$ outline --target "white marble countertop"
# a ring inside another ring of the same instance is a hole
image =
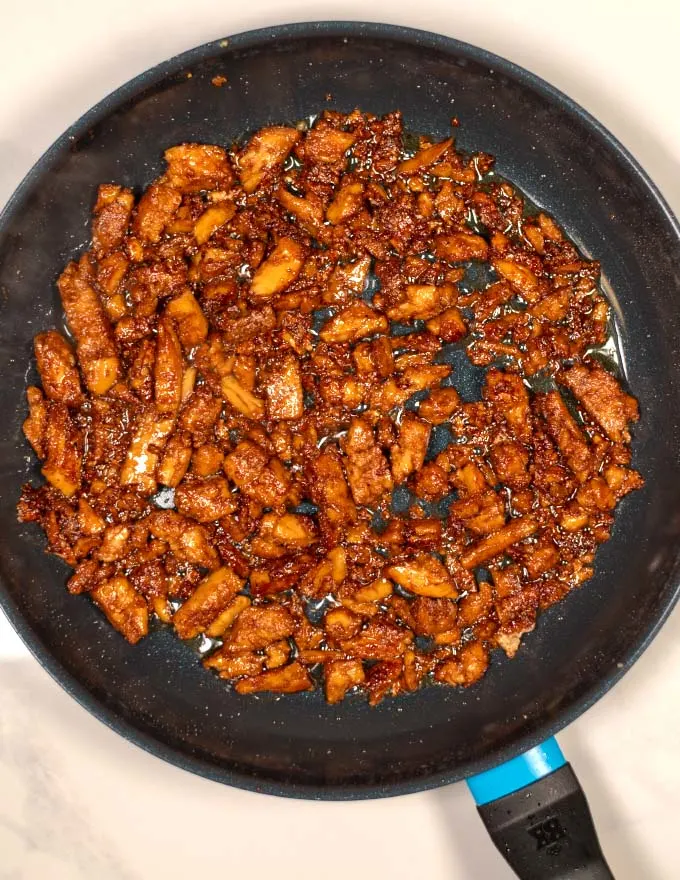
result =
[[[47,676],[0,615],[0,880],[172,880],[224,871],[229,876],[338,880],[411,877],[415,871],[431,880],[502,880],[513,876],[487,839],[465,785],[384,801],[335,804],[289,801],[229,789],[171,767],[126,742],[85,712]],[[676,212],[680,212],[679,5],[672,0],[572,0],[562,8],[532,0],[390,0],[330,2],[323,0],[255,0],[239,5],[211,0],[114,0],[100,4],[78,0],[34,0],[29,4],[13,4],[0,32],[3,73],[0,82],[0,203],[4,202],[31,164],[75,118],[116,86],[155,63],[194,45],[253,27],[282,22],[327,19],[383,20],[439,31],[495,51],[542,75],[591,111],[628,146],[659,185]],[[603,846],[618,880],[672,880],[680,876],[676,823],[680,814],[680,611],[676,610],[658,638],[620,685],[558,738],[587,792]]]

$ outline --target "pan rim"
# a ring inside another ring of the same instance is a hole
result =
[[[553,718],[538,725],[533,731],[517,737],[511,744],[479,759],[445,770],[378,785],[370,783],[319,785],[286,781],[218,765],[152,736],[111,709],[63,666],[53,655],[24,616],[0,579],[0,604],[27,648],[54,680],[85,709],[122,737],[169,763],[209,779],[246,790],[294,798],[333,800],[358,800],[408,794],[440,787],[486,770],[529,749],[565,727],[598,701],[635,663],[662,627],[680,596],[680,551],[650,623],[609,672]],[[641,182],[680,245],[680,224],[659,189],[630,152],[601,123],[568,96],[538,76],[511,61],[470,44],[429,31],[388,24],[351,21],[314,21],[260,28],[204,43],[151,67],[115,89],[87,111],[52,144],[25,175],[0,214],[0,239],[14,215],[20,211],[38,183],[64,149],[131,99],[187,67],[225,51],[264,48],[274,40],[337,37],[395,40],[460,56],[488,66],[534,90],[565,113],[577,117]]]

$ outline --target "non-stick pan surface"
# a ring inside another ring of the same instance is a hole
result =
[[[563,727],[603,694],[638,656],[667,615],[678,593],[680,537],[680,232],[665,203],[638,165],[595,120],[557,91],[524,70],[476,48],[433,34],[380,25],[329,23],[288,26],[244,34],[195,49],[140,76],[101,102],[63,135],[27,176],[0,219],[0,468],[0,598],[11,620],[37,658],[75,698],[119,733],[166,760],[224,783],[283,795],[342,799],[398,794],[451,782],[515,755]],[[64,263],[87,246],[89,216],[98,182],[115,181],[140,190],[161,172],[163,147],[187,140],[229,144],[269,122],[301,120],[330,106],[347,112],[357,106],[377,114],[401,108],[409,129],[447,137],[452,116],[459,117],[458,142],[463,147],[497,154],[497,170],[558,219],[585,253],[602,261],[604,286],[616,312],[629,386],[640,402],[642,417],[634,436],[635,465],[646,477],[646,487],[621,503],[612,539],[598,552],[595,578],[544,615],[512,662],[495,653],[488,676],[469,690],[430,687],[370,709],[360,696],[330,708],[319,693],[241,698],[201,668],[195,655],[166,629],[159,629],[134,649],[115,633],[86,597],[69,597],[64,587],[68,567],[44,553],[41,532],[17,524],[15,506],[22,483],[38,474],[21,432],[33,334],[62,320],[54,283]],[[210,84],[218,73],[229,79],[221,89]]]

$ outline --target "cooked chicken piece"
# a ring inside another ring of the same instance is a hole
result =
[[[450,368],[445,365],[418,366],[406,367],[397,377],[391,378],[373,389],[370,396],[370,407],[386,413],[394,407],[403,405],[413,394],[436,385],[449,374]]]
[[[197,438],[205,438],[210,434],[220,414],[223,405],[220,399],[213,396],[206,387],[202,386],[195,391],[188,399],[180,414],[179,423],[182,428]]]
[[[495,473],[499,481],[514,489],[526,486],[530,479],[527,469],[529,461],[529,456],[525,447],[517,441],[502,441],[491,446],[490,458]]]
[[[128,544],[131,531],[127,525],[122,524],[108,525],[104,531],[101,543],[96,553],[96,557],[103,562],[113,562],[120,559],[129,552]]]
[[[282,163],[300,137],[300,132],[296,128],[275,127],[261,129],[251,140],[238,159],[241,184],[246,193],[252,193],[260,184],[265,176]]]
[[[459,232],[451,234],[436,236],[434,240],[434,253],[438,258],[452,262],[463,262],[473,260],[486,260],[488,253],[488,244],[481,236],[464,232]]]
[[[392,350],[389,340],[385,337],[379,337],[371,341],[361,342],[353,348],[352,357],[359,374],[368,376],[374,374],[382,378],[389,376],[394,372],[394,359]]]
[[[457,391],[451,387],[445,387],[443,388],[435,389],[431,391],[428,398],[420,403],[418,410],[418,414],[429,423],[433,425],[441,424],[447,421],[451,415],[458,407],[460,403],[460,397]]]
[[[193,451],[191,458],[191,469],[192,473],[199,477],[207,477],[217,473],[222,469],[224,458],[224,454],[218,446],[210,444],[206,444]]]
[[[454,598],[458,595],[455,585],[443,564],[436,558],[427,554],[420,554],[403,563],[388,565],[384,570],[384,574],[402,587],[415,594],[421,596],[436,598]]]
[[[219,146],[187,143],[168,148],[164,154],[165,161],[169,164],[164,178],[172,188],[183,193],[189,193],[215,189],[228,190],[233,182],[233,174],[226,151]]]
[[[80,406],[83,401],[83,396],[75,356],[71,347],[61,334],[53,330],[38,334],[34,339],[34,343],[37,365],[44,391],[48,398],[64,403],[70,406]]]
[[[243,441],[237,445],[236,449],[225,458],[224,469],[230,480],[243,492],[266,506],[277,507],[283,503],[289,491],[290,485],[290,478],[287,471],[276,457],[270,458],[263,449],[250,441]]]
[[[351,422],[346,436],[342,444],[345,455],[345,468],[352,495],[356,504],[372,506],[378,504],[383,495],[392,490],[393,484],[387,460],[376,444],[373,430],[368,422],[361,418],[354,418]]]
[[[472,569],[486,562],[501,553],[514,544],[532,535],[538,528],[538,523],[532,518],[528,516],[514,519],[498,531],[484,538],[461,555],[460,561],[464,568]]]
[[[644,479],[637,471],[624,467],[616,465],[609,465],[604,470],[603,475],[609,487],[614,494],[617,501],[630,492],[642,487],[644,484]]]
[[[176,415],[181,401],[183,370],[183,359],[181,345],[177,334],[170,319],[166,317],[160,319],[157,330],[156,353],[154,369],[154,394],[156,407],[159,413],[171,416]]]
[[[549,432],[569,466],[579,479],[584,479],[593,467],[593,457],[588,445],[587,439],[571,415],[559,392],[552,391],[545,394],[536,396],[536,404],[539,411],[546,420]]]
[[[453,285],[446,285],[440,286],[411,284],[406,286],[404,293],[404,298],[399,304],[387,310],[387,315],[393,321],[406,323],[414,319],[425,320],[439,314],[453,304],[457,298],[457,292]]]
[[[212,638],[217,638],[223,635],[233,624],[236,619],[244,610],[250,606],[251,601],[247,596],[241,595],[237,595],[229,604],[214,620],[206,630],[206,634]]]
[[[365,680],[363,665],[360,660],[336,660],[325,664],[324,668],[325,682],[325,692],[327,701],[331,704],[339,703],[352,688],[362,684]]]
[[[236,682],[235,689],[239,694],[250,694],[265,691],[269,691],[277,693],[292,693],[313,689],[313,683],[305,667],[297,661],[288,665],[264,672],[253,677],[243,678]]]
[[[181,639],[190,639],[205,631],[222,613],[230,604],[238,591],[244,586],[244,581],[236,575],[234,571],[227,567],[221,567],[203,579],[191,596],[175,613],[173,619],[173,626]]]
[[[414,620],[414,630],[418,635],[435,636],[441,633],[453,631],[456,627],[458,614],[458,606],[449,598],[431,598],[418,596],[411,604],[411,610]]]
[[[322,301],[327,304],[344,304],[361,294],[365,286],[371,264],[371,256],[363,256],[352,262],[346,263],[337,263],[322,293]]]
[[[377,333],[385,333],[388,328],[388,322],[386,317],[378,313],[365,303],[360,301],[351,304],[337,314],[328,321],[319,334],[323,341],[329,343],[343,343],[355,341]]]
[[[359,603],[368,602],[382,601],[391,595],[393,591],[393,585],[391,581],[383,577],[377,579],[367,586],[361,588],[355,593],[353,598]]]
[[[205,210],[194,224],[193,229],[194,238],[199,245],[205,244],[217,230],[229,222],[236,212],[236,207],[233,203],[229,202],[211,206]]]
[[[217,672],[220,678],[227,679],[235,679],[247,676],[257,676],[264,669],[265,658],[253,652],[244,652],[232,653],[223,648],[209,655],[203,662],[204,666]]]
[[[263,649],[274,642],[291,637],[295,628],[295,622],[290,612],[281,605],[263,605],[251,606],[241,611],[225,641],[225,645],[230,651],[255,650]]]
[[[251,419],[255,420],[262,419],[265,413],[265,407],[264,402],[245,387],[232,375],[227,375],[222,378],[221,383],[221,387],[223,398],[236,410]]]
[[[265,305],[261,308],[252,310],[243,314],[239,312],[232,317],[223,312],[219,317],[219,326],[230,343],[234,345],[262,336],[275,328],[276,324],[276,316],[270,305]]]
[[[451,343],[463,338],[467,333],[467,327],[460,311],[457,307],[453,306],[426,321],[426,326],[428,330],[444,342]]]
[[[267,418],[274,420],[288,419],[295,420],[301,418],[304,410],[300,368],[298,358],[292,353],[285,353],[269,361],[264,378],[264,386],[266,397]]]
[[[458,651],[454,659],[444,661],[436,668],[435,679],[439,682],[451,685],[469,686],[477,682],[485,673],[489,664],[489,653],[482,643],[475,641],[466,644]]]
[[[69,326],[76,340],[78,360],[88,388],[95,395],[104,395],[117,380],[119,375],[119,362],[110,325],[96,293],[79,264],[71,262],[66,268],[58,280],[58,286],[62,302]]]
[[[521,378],[518,374],[491,369],[487,372],[483,394],[484,398],[490,401],[492,407],[507,423],[509,428],[519,440],[530,440],[532,432],[532,422],[530,413],[528,391]]]
[[[141,414],[137,421],[123,466],[120,473],[120,485],[137,487],[142,493],[151,494],[156,490],[155,472],[159,457],[174,426],[174,419],[160,416],[152,409],[145,409]]]
[[[281,516],[272,513],[264,515],[260,521],[260,528],[257,535],[251,542],[251,550],[255,555],[265,558],[277,558],[309,546],[317,541],[317,533],[313,520],[305,516],[294,514],[285,514]]]
[[[173,511],[167,510],[159,510],[152,513],[145,519],[153,536],[167,542],[172,552],[177,559],[186,561],[213,570],[219,568],[219,556],[209,540],[209,536],[203,526],[197,524]]]
[[[188,350],[205,341],[208,334],[208,323],[195,296],[187,289],[177,296],[169,300],[164,313],[176,323],[178,336],[184,348]]]
[[[269,256],[258,268],[253,277],[250,288],[250,297],[257,301],[269,299],[286,289],[298,276],[304,262],[304,248],[293,239],[284,237],[279,240],[276,246]]]
[[[506,259],[497,259],[492,262],[494,267],[501,277],[505,280],[529,303],[536,303],[540,296],[538,277],[526,266]]]
[[[148,633],[148,614],[147,605],[143,597],[136,592],[126,577],[119,576],[101,582],[90,592],[90,596],[104,613],[113,627],[125,637],[130,644],[135,644]]]
[[[275,196],[285,210],[294,216],[301,227],[312,235],[319,235],[324,219],[324,207],[322,199],[312,192],[304,197],[294,195],[282,186],[276,193]]]
[[[304,142],[304,154],[305,160],[318,164],[335,165],[344,164],[345,156],[356,140],[358,135],[354,132],[342,131],[326,126],[322,119],[307,135]]]
[[[589,367],[580,365],[571,368],[563,374],[563,381],[581,403],[590,416],[601,426],[611,440],[618,442],[630,442],[629,423],[637,421],[639,417],[638,405],[635,399],[623,391],[615,378],[600,366],[593,365]]]
[[[134,204],[134,195],[130,189],[114,184],[102,184],[99,188],[93,212],[92,237],[92,244],[94,252],[99,258],[113,251],[121,245],[127,232]]]
[[[430,438],[431,426],[414,414],[406,413],[402,420],[397,441],[391,448],[390,453],[391,466],[393,479],[395,484],[403,483],[409,475],[419,470],[424,463]]]
[[[308,468],[308,477],[310,492],[312,499],[319,507],[321,513],[332,525],[345,525],[355,522],[357,518],[357,511],[354,503],[350,495],[339,455],[335,450],[327,449],[309,463]]]
[[[52,485],[69,498],[80,488],[83,447],[83,436],[74,423],[66,405],[61,403],[53,403],[48,407],[44,438],[44,448],[47,459],[40,472]]]
[[[367,660],[393,660],[401,656],[412,642],[413,636],[411,631],[383,620],[373,620],[368,622],[365,627],[354,637],[342,642],[341,647],[344,653],[352,657]]]
[[[181,203],[182,198],[180,192],[170,186],[160,183],[155,183],[149,187],[139,201],[136,214],[132,226],[133,232],[143,241],[154,243],[159,241],[166,226],[170,223]]]
[[[347,573],[347,566],[346,551],[341,547],[336,547],[328,552],[327,556],[307,573],[297,583],[298,588],[303,595],[313,598],[318,598],[335,591],[338,586],[343,583]]]
[[[233,512],[237,506],[237,500],[230,490],[228,482],[224,477],[212,476],[204,479],[186,478],[175,489],[175,505],[179,513],[202,523],[215,521]]]
[[[339,189],[327,209],[325,216],[327,221],[333,225],[339,225],[345,222],[361,211],[364,203],[364,184],[356,182],[351,182],[346,184]]]
[[[45,433],[48,417],[48,409],[42,393],[39,389],[33,386],[28,386],[26,393],[29,410],[29,416],[23,423],[22,430],[39,458],[44,459],[46,455],[45,444]]]
[[[165,445],[156,473],[157,480],[162,485],[173,488],[177,487],[187,472],[192,455],[192,449],[190,437],[184,432],[173,434]]]

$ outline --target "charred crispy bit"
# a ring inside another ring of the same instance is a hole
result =
[[[204,479],[188,478],[183,480],[177,487],[175,493],[175,505],[178,512],[201,523],[215,521],[233,512],[237,508],[236,500],[230,490],[227,480],[219,476],[212,476]]]
[[[589,366],[577,365],[563,373],[563,381],[582,404],[585,409],[603,429],[613,442],[630,442],[630,436],[628,428],[629,423],[637,421],[639,417],[638,406],[635,399],[624,392],[614,377],[600,366]]]
[[[264,382],[266,397],[266,405],[268,418],[275,420],[286,419],[300,419],[303,414],[303,393],[298,358],[291,352],[272,359],[268,365]]]
[[[345,455],[345,468],[352,495],[356,504],[370,506],[378,503],[384,494],[391,491],[393,484],[387,460],[376,444],[373,429],[363,418],[354,418],[351,423],[343,443],[343,448]]]
[[[264,672],[256,676],[240,679],[235,686],[235,690],[241,694],[250,694],[265,691],[287,694],[313,689],[313,683],[305,667],[298,660],[288,665]]]
[[[419,554],[404,562],[390,565],[385,568],[384,574],[402,587],[416,595],[435,598],[453,598],[457,597],[457,591],[454,583],[443,564],[433,556],[426,554]]]
[[[241,185],[246,193],[251,193],[259,186],[265,176],[283,162],[301,135],[296,128],[274,127],[262,129],[254,136],[238,158]]]
[[[92,241],[93,251],[100,257],[118,248],[122,243],[127,232],[134,204],[134,196],[131,190],[115,184],[102,184],[99,188],[96,202],[93,212]]]
[[[173,624],[178,635],[183,639],[190,639],[207,629],[230,604],[239,590],[243,587],[244,583],[229,567],[222,567],[214,571],[201,582],[193,593],[174,615]]]
[[[324,672],[325,676],[325,691],[327,700],[331,705],[340,702],[351,689],[365,682],[365,675],[363,665],[360,660],[336,660],[325,664]]]
[[[421,469],[424,463],[429,441],[431,428],[428,423],[414,414],[406,413],[402,420],[397,441],[391,448],[390,456],[392,473],[395,485],[401,483],[411,474]]]
[[[119,360],[110,326],[99,299],[85,274],[82,265],[70,263],[59,278],[58,285],[62,303],[69,325],[76,339],[78,360],[88,388],[94,395],[104,395],[118,379],[119,371]]]
[[[210,542],[208,534],[202,526],[171,510],[159,510],[150,514],[146,521],[152,535],[167,542],[176,558],[213,570],[219,568],[219,556]]]
[[[541,612],[593,576],[597,546],[609,538],[618,501],[645,483],[631,466],[630,423],[638,419],[637,403],[600,364],[599,350],[607,338],[610,309],[598,288],[599,264],[583,257],[550,216],[527,212],[522,195],[508,181],[487,176],[495,159],[486,154],[463,155],[450,137],[436,143],[422,135],[415,151],[405,149],[403,116],[324,110],[311,125],[266,127],[242,145],[178,144],[165,150],[166,171],[140,195],[115,182],[100,185],[92,213],[92,247],[63,271],[57,283],[73,342],[56,330],[41,331],[33,341],[41,387],[28,387],[24,432],[42,465],[42,486],[24,485],[18,507],[19,522],[40,524],[49,550],[75,568],[67,590],[90,594],[116,628],[133,644],[147,632],[151,614],[183,639],[221,640],[202,663],[242,694],[295,693],[323,683],[329,704],[358,689],[370,704],[417,689],[426,677],[453,686],[470,686],[483,676],[495,647],[512,657]],[[481,377],[456,372],[467,356]]]
[[[165,178],[170,187],[184,193],[189,193],[204,190],[228,190],[233,180],[233,174],[226,151],[219,146],[185,143],[167,149],[163,155],[168,165]]]
[[[169,224],[180,205],[182,199],[181,195],[176,189],[162,183],[151,184],[138,203],[136,215],[132,225],[134,232],[141,240],[156,244],[160,239],[165,227]]]
[[[89,594],[104,613],[113,627],[125,637],[130,644],[135,644],[148,633],[148,612],[147,605],[143,597],[136,592],[126,577],[120,575],[99,583]]]
[[[363,302],[355,302],[344,309],[329,320],[321,331],[320,336],[323,341],[329,343],[343,343],[352,342],[379,333],[385,333],[388,328],[388,322],[386,317],[380,314]]]

